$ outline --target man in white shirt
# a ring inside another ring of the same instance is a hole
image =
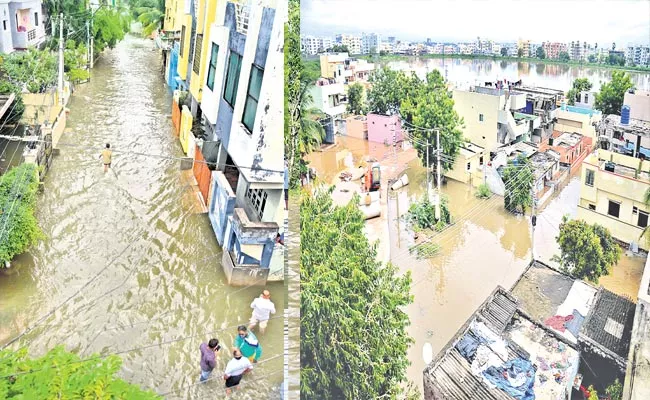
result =
[[[269,290],[264,290],[262,294],[251,303],[251,307],[253,310],[249,325],[249,330],[252,330],[259,322],[260,332],[262,334],[264,334],[268,321],[270,318],[270,314],[275,314],[276,310],[274,305],[270,299],[271,296]]]
[[[245,357],[243,357],[239,349],[234,349],[233,354],[234,358],[229,361],[226,367],[223,377],[227,390],[227,394],[230,394],[231,387],[238,386],[243,376],[243,375],[254,369],[249,359]]]

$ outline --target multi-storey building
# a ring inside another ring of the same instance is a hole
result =
[[[353,58],[349,57],[348,53],[340,53],[336,54],[322,54],[320,57],[321,77],[326,78],[333,79],[337,82],[342,83],[367,82],[374,67],[374,63],[369,63],[365,60]]]
[[[8,54],[16,50],[22,50],[40,45],[46,38],[41,0],[4,0],[0,2],[0,17],[3,25],[0,31],[0,53]]]
[[[583,62],[587,60],[588,48],[589,48],[586,42],[572,41],[569,46],[569,56],[572,61],[578,61]]]
[[[186,1],[184,0],[167,0],[165,3],[165,15],[163,25],[163,30],[169,32],[180,32],[181,28],[181,24],[184,13],[185,15]]]
[[[350,54],[362,54],[362,44],[361,37],[357,36],[347,35],[342,35],[341,40],[341,44],[347,48]]]
[[[568,48],[565,43],[553,42],[544,42],[542,45],[546,54],[546,57],[550,59],[558,59],[561,52],[568,52]]]
[[[650,46],[628,46],[625,53],[626,61],[626,65],[645,66],[650,66]]]
[[[379,43],[381,42],[380,38],[377,34],[373,33],[368,33],[370,34],[363,33],[361,40],[361,54],[369,54],[373,52],[378,53]]]
[[[530,47],[531,43],[531,41],[529,40],[525,40],[519,39],[517,45],[517,49],[522,51],[522,57],[531,57]]]
[[[302,36],[301,39],[301,51],[306,54],[311,55],[316,55],[321,50],[322,46],[322,39],[312,36]]]
[[[283,250],[274,241],[285,221],[283,194],[284,182],[283,139],[283,106],[281,98],[276,95],[283,91],[283,34],[288,2],[269,0],[235,1],[219,1],[216,5],[215,16],[205,40],[206,46],[206,72],[201,80],[204,139],[197,138],[195,172],[200,185],[209,185],[208,214],[216,237],[223,249],[222,264],[230,284],[241,285],[264,282],[274,268],[282,269]]]

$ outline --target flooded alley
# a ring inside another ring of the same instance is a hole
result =
[[[223,382],[219,378],[199,387],[199,345],[213,337],[219,338],[224,350],[217,357],[216,375],[220,375],[229,360],[237,325],[247,323],[251,313],[250,302],[261,293],[259,287],[228,287],[221,265],[221,250],[206,214],[200,213],[201,207],[191,187],[187,172],[180,169],[181,146],[171,131],[171,96],[160,73],[161,58],[152,41],[128,36],[115,49],[106,51],[100,56],[89,83],[77,87],[68,107],[70,111],[67,127],[37,203],[38,220],[45,236],[30,252],[17,258],[9,270],[0,270],[0,345],[7,343],[82,288],[80,293],[10,347],[28,346],[31,356],[39,356],[59,344],[85,358],[94,353],[104,355],[119,353],[123,361],[120,377],[172,399],[223,398]],[[279,398],[283,372],[284,285],[268,284],[277,312],[266,333],[259,337],[264,353],[253,372],[243,379],[239,399]],[[114,150],[112,169],[104,173],[99,156],[106,143]]]

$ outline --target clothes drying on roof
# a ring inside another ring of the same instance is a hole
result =
[[[509,395],[520,400],[535,400],[535,394],[533,389],[535,378],[535,370],[532,364],[527,360],[519,358],[508,361],[499,367],[490,366],[482,375],[497,388],[504,391]]]
[[[459,340],[455,347],[459,351],[462,356],[471,361],[474,357],[477,349],[480,343],[473,335],[467,333]]]
[[[573,319],[573,315],[563,316],[555,315],[555,316],[547,318],[544,323],[546,325],[560,332],[564,332],[566,328],[565,327],[565,322],[569,321]]]
[[[470,326],[470,331],[477,339],[481,343],[485,344],[500,357],[504,362],[508,357],[507,344],[502,338],[487,327],[484,323],[475,321]]]
[[[503,365],[504,359],[501,358],[487,346],[483,344],[478,346],[476,351],[476,355],[471,365],[471,369],[473,374],[479,376],[486,370],[491,367],[499,367]],[[490,381],[486,381],[486,383],[491,383]]]
[[[572,316],[573,318],[569,320],[564,323],[565,328],[570,332],[577,338],[581,327],[585,319],[585,317],[577,310],[573,310]]]

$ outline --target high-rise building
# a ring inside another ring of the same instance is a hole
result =
[[[341,40],[341,44],[347,48],[350,54],[362,54],[362,44],[361,37],[357,36],[347,35],[342,35]]]
[[[377,53],[379,48],[379,44],[381,41],[378,35],[374,33],[364,34],[363,32],[361,40],[361,54],[369,54],[373,52]]]
[[[650,66],[650,47],[648,46],[631,45],[627,47],[625,54],[626,58],[626,64],[630,65],[641,66]]]

